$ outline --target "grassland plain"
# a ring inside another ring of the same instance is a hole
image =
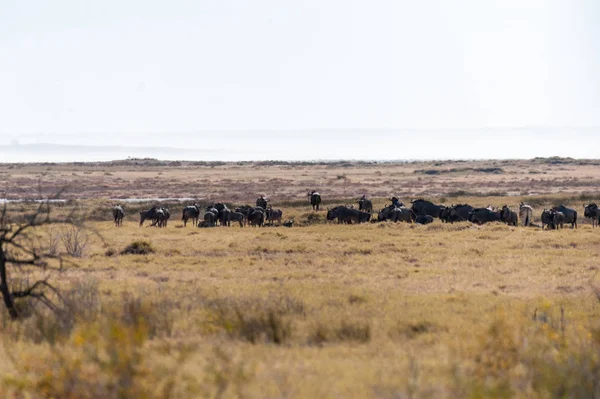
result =
[[[124,227],[116,229],[109,220],[110,199],[78,200],[54,210],[58,216],[77,206],[86,222],[89,241],[82,256],[50,276],[63,290],[65,313],[56,316],[42,310],[21,322],[10,322],[3,312],[1,321],[0,394],[4,397],[98,398],[103,397],[291,397],[431,397],[597,397],[600,393],[600,279],[599,273],[600,231],[583,222],[577,230],[548,231],[497,224],[475,226],[468,223],[419,225],[385,223],[353,225],[325,224],[324,212],[312,213],[307,203],[293,198],[280,202],[285,218],[295,218],[299,227],[184,229],[175,208],[168,229],[138,228],[134,206],[130,206]],[[435,202],[507,205],[515,207],[524,198],[535,205],[537,219],[542,208],[562,201],[578,208],[595,195],[574,190],[567,193],[546,192],[535,196],[437,196]],[[58,238],[67,227],[56,223],[38,231],[40,245],[65,252]],[[12,271],[16,283],[41,276],[39,270]],[[9,204],[15,220],[30,211],[29,204]],[[146,243],[136,246],[143,254],[126,254],[131,243]],[[384,205],[386,198],[375,198],[376,209]],[[354,193],[334,202],[352,202]]]

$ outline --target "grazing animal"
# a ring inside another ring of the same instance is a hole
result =
[[[518,224],[518,218],[517,213],[511,210],[510,209],[507,205],[504,205],[501,210],[501,220],[505,223],[509,225],[517,226]]]
[[[193,221],[194,225],[197,225],[199,216],[200,214],[200,210],[199,205],[195,204],[193,205],[184,207],[183,211],[182,212],[182,220],[184,223],[184,227],[186,227],[187,223],[187,221],[191,219]]]
[[[142,227],[145,220],[151,220],[153,221],[157,219],[156,216],[156,212],[157,212],[159,208],[155,206],[153,206],[153,207],[145,211],[141,211],[140,214],[140,222],[139,226]]]
[[[244,214],[240,212],[230,212],[229,215],[228,226],[229,224],[229,222],[233,221],[234,222],[238,222],[240,226],[240,227],[244,227],[244,223],[246,218]]]
[[[597,204],[595,203],[591,203],[587,205],[584,205],[584,217],[587,218],[591,219],[592,225],[592,227],[595,227],[599,225],[600,219],[600,209],[599,209]]]
[[[113,217],[116,228],[122,226],[122,224],[124,216],[124,210],[122,206],[118,205],[115,205],[113,209]]]
[[[558,206],[551,209],[554,211],[564,213],[564,223],[569,223],[571,224],[571,228],[573,229],[577,228],[577,211],[571,208],[566,207],[562,204]]]
[[[467,221],[470,213],[475,209],[471,206],[466,204],[459,204],[457,205],[453,205],[450,207],[442,207],[439,217],[443,222],[451,223],[463,221]]]
[[[555,229],[554,218],[554,211],[546,209],[544,209],[541,215],[542,229],[543,230],[544,230],[545,225],[547,229]]]
[[[364,195],[358,200],[359,210],[371,213],[373,208],[372,201],[366,198],[366,195]]]
[[[204,213],[203,220],[203,224],[202,226],[198,225],[200,227],[214,227],[216,226],[216,222],[218,215],[211,211],[207,211]]]
[[[418,215],[415,220],[415,223],[424,225],[432,223],[434,220],[433,216],[429,215]]]
[[[337,218],[338,223],[343,223],[352,224],[352,222],[356,222],[357,224],[369,221],[371,217],[371,213],[361,211],[345,206],[338,206],[328,210],[327,215],[327,220],[332,220]]]
[[[530,226],[532,222],[533,218],[533,211],[532,207],[521,202],[519,208],[519,216],[521,220],[523,226]]]
[[[565,216],[562,212],[557,211],[553,211],[553,222],[556,229],[563,228],[564,228]]]
[[[256,200],[256,206],[261,207],[265,209],[267,208],[267,204],[268,200],[261,195]]]
[[[270,207],[266,209],[266,219],[272,226],[274,221],[277,221],[279,225],[281,224],[283,211],[280,209],[274,209]]]
[[[389,220],[395,222],[402,221],[410,223],[416,219],[415,213],[410,209],[404,206],[400,207],[388,206],[388,207],[381,209],[378,215],[378,220],[381,221]]]
[[[488,208],[475,208],[469,215],[468,220],[473,223],[480,225],[490,222],[501,221],[501,211],[494,211]]]
[[[321,197],[319,193],[314,190],[308,192],[308,197],[311,204],[313,208],[313,211],[318,211],[321,201]]]
[[[444,208],[443,206],[434,204],[432,202],[421,199],[416,199],[411,201],[412,206],[411,208],[416,215],[429,215],[435,217],[433,218],[438,218],[442,209]]]
[[[265,219],[265,214],[262,210],[252,209],[249,213],[247,217],[248,217],[248,224],[252,226],[262,227],[264,223]]]

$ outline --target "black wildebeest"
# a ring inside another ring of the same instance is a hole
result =
[[[600,209],[598,209],[598,205],[595,203],[589,203],[591,204],[584,205],[584,217],[587,218],[591,219],[592,225],[592,227],[595,227],[599,225],[600,219]]]
[[[118,205],[117,205],[113,207],[113,217],[116,228],[122,226],[122,224],[124,216],[124,210],[122,206]]]
[[[564,228],[565,216],[562,212],[557,211],[553,211],[553,222],[556,229],[561,228],[561,229]]]
[[[415,220],[415,223],[424,225],[432,223],[434,220],[433,216],[429,215],[418,215]]]
[[[153,206],[153,207],[147,210],[143,211],[140,212],[140,222],[139,227],[143,226],[143,222],[146,220],[152,220],[154,226],[155,222],[153,221],[157,220],[157,218],[156,214],[159,209],[161,209],[156,206]]]
[[[573,229],[577,228],[577,211],[571,208],[566,207],[562,204],[558,206],[551,209],[554,211],[560,212],[564,214],[564,223],[570,223],[572,228]]]
[[[239,212],[230,212],[228,218],[229,216],[228,224],[229,226],[231,221],[239,223],[240,227],[244,227],[245,216],[243,213]]]
[[[532,207],[521,202],[519,206],[519,216],[521,220],[523,226],[530,226],[532,222],[533,218],[533,209]]]
[[[352,222],[359,223],[367,222],[370,220],[371,214],[367,212],[360,211],[346,206],[338,206],[328,210],[327,215],[327,220],[332,220],[337,218],[338,223],[343,223],[352,224]]]
[[[497,221],[501,221],[501,211],[494,211],[488,208],[475,208],[469,215],[468,220],[473,223],[481,225],[490,222]]]
[[[440,212],[439,218],[445,222],[451,223],[463,221],[467,221],[470,213],[475,209],[467,204],[459,204],[457,205],[453,205],[450,207],[443,207]]]
[[[366,195],[364,195],[358,200],[359,210],[371,213],[373,208],[372,201],[366,198]]]
[[[433,204],[432,202],[421,199],[416,199],[411,201],[412,206],[411,208],[416,215],[429,215],[438,218],[443,207],[444,206]]]
[[[187,221],[191,219],[193,221],[194,225],[197,225],[199,216],[200,214],[200,210],[199,205],[195,204],[193,205],[184,207],[182,213],[182,220],[184,223],[184,227],[186,227],[187,223]]]
[[[266,213],[261,210],[255,209],[251,209],[248,214],[247,216],[248,224],[252,226],[256,226],[259,227],[263,226],[265,219],[265,214]]]
[[[509,225],[517,226],[518,224],[518,218],[517,213],[513,211],[506,205],[504,205],[500,212],[501,212],[501,220],[505,223]]]
[[[270,205],[270,207],[266,209],[266,221],[273,225],[274,221],[277,221],[279,225],[280,223],[281,225],[283,211],[280,209],[273,209]]]
[[[546,209],[544,209],[541,215],[542,229],[543,231],[545,226],[548,226],[545,228],[549,229],[553,229],[555,228],[554,219],[554,211]]]
[[[211,211],[213,210],[208,210],[204,213],[203,218],[203,223],[199,223],[197,227],[215,227],[216,225],[216,221],[218,217],[218,211],[216,212]]]
[[[415,213],[410,209],[404,206],[400,207],[396,207],[392,205],[380,210],[378,214],[378,220],[383,221],[388,220],[394,222],[402,221],[411,223],[416,217]]]
[[[267,199],[262,195],[256,199],[256,206],[266,209],[267,207],[268,199]]]
[[[313,208],[313,211],[318,211],[321,201],[321,197],[319,193],[314,190],[310,191],[308,191],[308,197],[311,204]]]

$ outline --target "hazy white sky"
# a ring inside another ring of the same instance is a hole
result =
[[[386,157],[410,138],[412,146],[431,144],[431,157],[464,157],[446,137],[440,146],[445,131],[412,129],[449,129],[533,126],[600,126],[600,3],[596,0],[386,0],[362,1],[338,0],[192,0],[188,1],[128,0],[2,0],[0,4],[0,137],[1,141],[40,142],[214,148],[227,150],[244,138],[249,151],[264,149],[270,158],[324,158],[332,149],[309,153],[322,134],[298,134],[299,129],[407,129],[392,134],[376,132],[366,138],[386,141],[383,146],[371,143],[369,158]],[[348,138],[331,157],[359,156],[365,133],[328,132],[328,139]],[[561,148],[557,155],[600,157],[594,148],[580,152]],[[482,140],[481,130],[461,131],[461,137]],[[600,139],[591,134],[595,149],[600,150]],[[514,157],[522,154],[497,153],[497,157]],[[504,139],[497,132],[486,140]],[[396,158],[417,158],[401,152]],[[531,132],[532,140],[544,131]],[[541,145],[538,155],[548,155]],[[245,130],[270,132],[248,134]]]

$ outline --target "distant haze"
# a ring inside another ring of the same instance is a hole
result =
[[[2,0],[0,18],[0,161],[91,160],[147,156],[165,159],[231,160],[522,158],[554,155],[600,159],[598,132],[600,124],[600,2],[593,0],[515,0],[493,1],[469,0],[378,0],[371,2],[352,0],[304,1],[258,0],[207,1],[110,0],[87,2],[76,0]],[[80,147],[31,147],[27,144],[75,145]]]

